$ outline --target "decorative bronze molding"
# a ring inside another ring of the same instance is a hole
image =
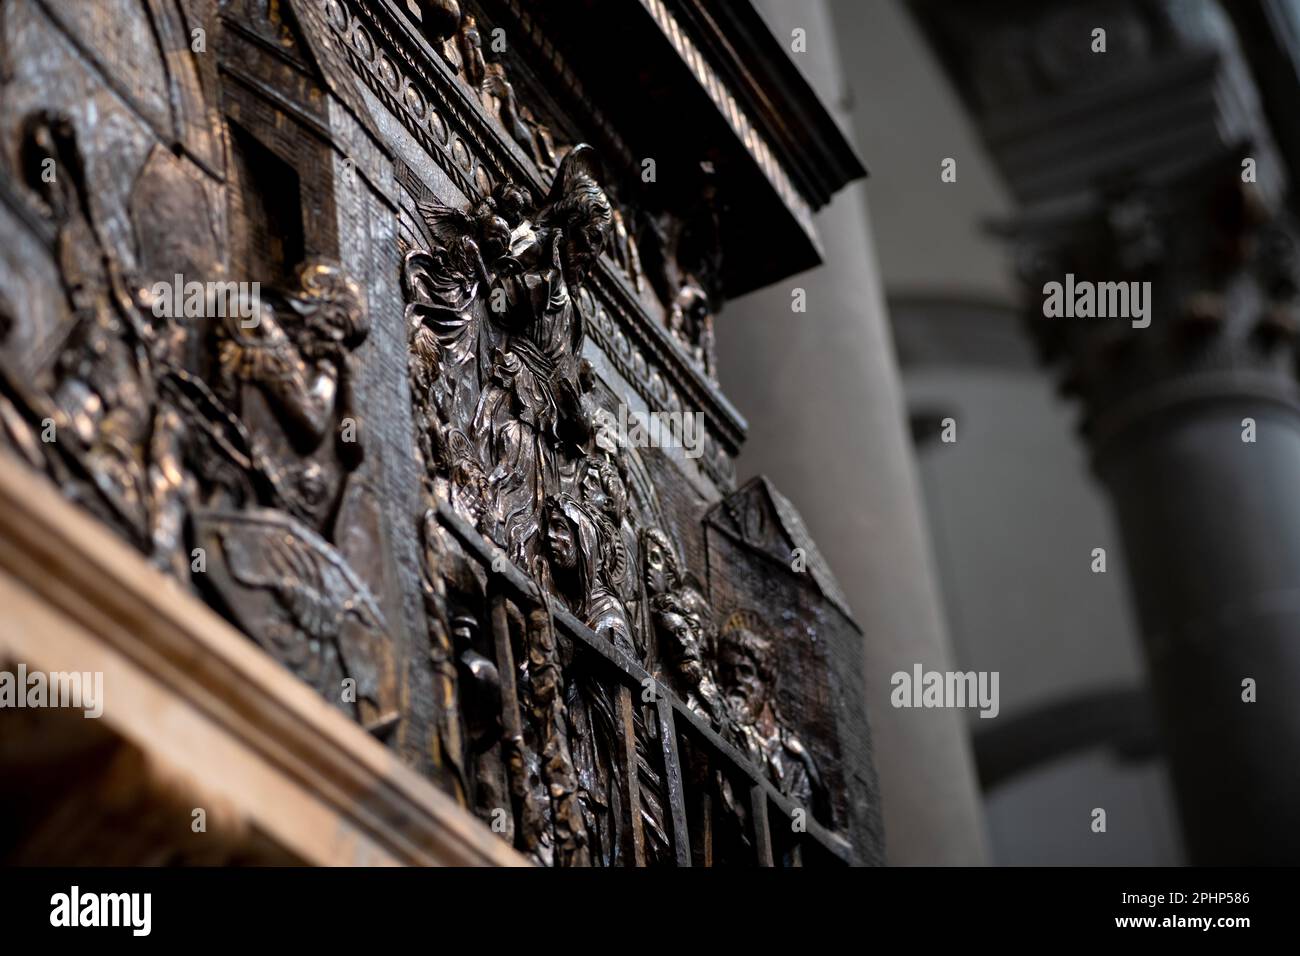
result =
[[[402,20],[383,7],[359,6],[354,12],[346,0],[324,0],[323,6],[329,26],[347,52],[347,62],[414,135],[469,200],[485,197],[503,177],[519,184],[535,196],[545,193],[544,173],[497,124],[479,116],[483,108],[472,101],[475,95],[455,76],[450,65]],[[598,262],[588,294],[601,297],[591,303],[595,316],[589,327],[609,358],[649,404],[700,408],[707,415],[710,444],[701,462],[715,482],[727,488],[735,482],[731,460],[744,438],[745,422],[708,379],[713,363],[707,337],[697,346],[703,351],[696,362],[669,328],[671,306],[690,311],[689,302],[670,304],[661,323],[652,319],[621,267],[607,254]],[[381,62],[390,66],[400,59],[412,73],[404,76],[394,67],[386,83],[379,76]],[[488,170],[481,156],[502,156],[506,171]],[[383,57],[370,32],[381,35],[389,45]],[[658,366],[658,381],[651,375]]]

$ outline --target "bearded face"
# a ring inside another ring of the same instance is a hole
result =
[[[604,247],[612,228],[612,208],[603,190],[590,180],[579,184],[557,207],[558,221],[562,223],[563,235],[562,257],[566,281],[571,284],[579,284],[594,265]]]
[[[565,233],[564,252],[566,279],[573,284],[581,282],[592,268],[604,246],[607,230],[593,222],[579,223],[577,228],[567,229]]]
[[[719,657],[718,668],[719,678],[729,698],[749,721],[756,719],[766,702],[767,689],[759,663],[749,645],[751,641],[757,641],[747,632],[743,632],[735,638],[724,643]]]

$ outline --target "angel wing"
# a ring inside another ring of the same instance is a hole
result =
[[[546,201],[546,206],[552,206],[572,190],[575,184],[582,179],[587,179],[599,186],[603,186],[604,180],[603,171],[595,148],[588,144],[582,143],[575,145],[566,153],[558,169]]]
[[[457,209],[430,201],[417,199],[415,204],[429,231],[431,237],[444,246],[449,246],[468,236],[472,236],[475,224],[469,215]]]
[[[356,679],[357,705],[363,725],[378,734],[393,724],[398,717],[397,672],[385,619],[371,590],[342,555],[331,544],[292,517],[272,510],[255,508],[237,512],[200,512],[194,517],[201,536],[215,535],[222,545],[229,575],[239,586],[267,592],[282,611],[269,617],[253,617],[246,623],[256,641],[280,620],[290,625],[304,642],[323,641],[336,646],[346,676]]]
[[[355,615],[365,628],[380,630],[384,627],[383,617],[367,586],[334,548],[309,529],[279,513],[255,510],[229,522],[223,538],[232,576],[246,586],[269,590],[304,632],[323,639],[336,639],[348,614]]]

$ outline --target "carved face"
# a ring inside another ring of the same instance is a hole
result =
[[[605,462],[596,461],[584,470],[581,481],[581,489],[582,501],[592,509],[606,517],[617,526],[622,523],[626,504],[626,490],[624,484],[615,467]]]
[[[718,660],[718,677],[728,696],[741,712],[746,720],[754,720],[762,710],[767,698],[767,689],[763,666],[756,649],[766,644],[749,630],[742,630],[723,641]]]
[[[670,558],[664,541],[658,534],[645,534],[642,539],[642,558],[647,592],[652,595],[663,593],[670,588]]]
[[[558,508],[553,508],[547,513],[546,532],[547,545],[553,566],[566,570],[574,570],[578,562],[578,555],[575,531],[568,519]]]
[[[487,215],[480,222],[480,235],[482,252],[486,260],[491,261],[496,259],[505,254],[510,244],[511,230],[505,219],[498,215]]]
[[[289,298],[291,305],[306,321],[308,327],[320,340],[354,349],[364,341],[368,334],[369,322],[364,296],[359,285],[335,264],[321,260],[309,260],[298,269],[301,292]]]
[[[691,341],[697,339],[708,312],[708,296],[693,278],[688,276],[670,308],[668,322],[670,330],[679,336]]]
[[[504,182],[494,191],[493,195],[497,212],[512,229],[523,220],[527,212],[530,202],[527,192],[510,182]]]
[[[583,500],[598,511],[606,512],[608,504],[608,498],[598,468],[591,467],[586,469],[583,475],[581,488]]]
[[[675,334],[680,334],[685,332],[685,323],[683,310],[680,304],[674,303],[669,312],[668,323],[669,330]]]
[[[585,276],[598,257],[604,245],[607,229],[594,222],[579,223],[578,227],[565,230],[565,258],[571,272],[580,277]]]
[[[561,203],[557,211],[563,227],[563,263],[566,281],[572,284],[581,282],[596,261],[604,247],[612,228],[612,209],[604,192],[593,181],[581,182]]]
[[[699,670],[702,655],[701,640],[701,626],[699,620],[679,607],[671,607],[661,612],[658,616],[659,624],[671,638],[671,645],[668,649],[679,669],[685,672],[694,672]]]

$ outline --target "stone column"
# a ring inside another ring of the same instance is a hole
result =
[[[953,667],[922,511],[920,491],[862,184],[851,186],[817,217],[816,227],[825,248],[825,266],[729,305],[718,325],[721,385],[752,424],[740,461],[741,473],[766,473],[795,503],[847,594],[865,635],[865,683],[882,798],[887,860],[893,864],[978,864],[985,860],[985,833],[968,738],[959,711],[891,708],[890,676],[918,664],[943,671]],[[824,101],[835,106],[844,98],[833,24],[823,0],[799,4],[759,3],[776,35],[787,42],[796,27],[806,30],[807,52],[794,55]],[[807,313],[792,314],[792,289],[806,289]]]
[[[1242,181],[1242,157],[1229,153],[1169,184],[1112,196],[1046,235],[1026,237],[1031,323],[1044,353],[1064,368],[1063,387],[1084,402],[1084,433],[1117,513],[1190,855],[1196,863],[1293,863],[1300,860],[1300,763],[1300,580],[1300,391],[1295,382],[1298,265],[1295,224]],[[1045,317],[1039,288],[1070,274],[1075,284],[1117,282],[1146,295],[1145,317]]]
[[[1298,268],[1296,225],[1286,211],[1287,175],[1235,30],[1214,0],[1102,6],[1077,0],[1030,10],[1009,0],[956,15],[936,0],[914,3],[1023,210],[1012,231],[1030,324],[1044,359],[1061,369],[1061,391],[1081,400],[1083,432],[1118,517],[1189,853],[1194,863],[1300,862],[1300,763],[1300,495],[1300,395],[1295,382]],[[1061,309],[1048,302],[1060,283]]]
[[[1118,442],[1099,462],[1122,528],[1157,700],[1191,860],[1200,864],[1294,864],[1300,860],[1300,762],[1300,579],[1300,408],[1294,394],[1254,394],[1243,388],[1222,390],[1217,396],[1177,400],[1142,426],[1133,425],[1125,447]],[[1255,420],[1261,436],[1254,446],[1240,441],[1241,421],[1248,416]],[[1257,702],[1245,703],[1247,680],[1256,683]]]

